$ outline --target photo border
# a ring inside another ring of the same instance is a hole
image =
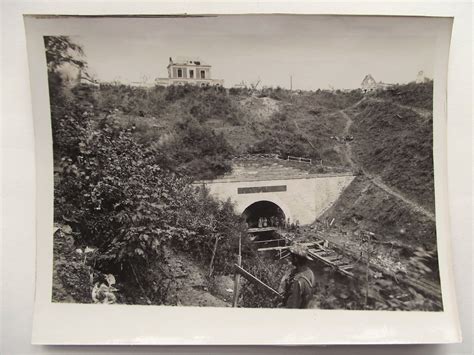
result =
[[[52,227],[53,175],[51,130],[47,84],[46,60],[39,53],[44,53],[42,34],[64,34],[62,29],[46,28],[42,25],[52,19],[46,19],[39,21],[26,18],[32,97],[35,126],[37,182],[37,209],[37,278],[33,335],[33,343],[40,344],[237,344],[279,345],[300,344],[332,344],[443,343],[460,341],[460,334],[454,292],[450,250],[450,236],[447,203],[446,127],[446,85],[442,89],[437,83],[447,83],[447,73],[449,37],[441,37],[436,60],[433,120],[437,233],[440,273],[444,308],[443,312],[346,311],[334,310],[307,310],[301,311],[278,309],[239,309],[153,306],[59,304],[51,302],[52,278]],[[99,330],[89,325],[104,319],[113,326]],[[190,324],[196,325],[187,329]]]

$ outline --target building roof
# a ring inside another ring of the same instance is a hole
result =
[[[170,57],[170,64],[185,65],[192,65],[209,66],[209,64],[208,64],[203,61],[198,57],[189,57],[179,56],[177,57]]]

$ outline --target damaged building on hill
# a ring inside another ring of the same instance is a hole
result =
[[[392,84],[389,84],[381,82],[376,82],[374,78],[373,78],[371,74],[367,74],[369,75],[366,75],[361,84],[361,88],[363,92],[369,92],[377,90],[384,90],[392,86]]]
[[[187,84],[203,86],[223,86],[224,81],[220,79],[213,79],[211,75],[211,70],[212,66],[204,62],[198,58],[192,58],[180,57],[174,58],[170,57],[168,67],[167,65],[168,74],[168,78],[160,78],[156,79],[156,84],[162,86],[179,85],[183,85]]]

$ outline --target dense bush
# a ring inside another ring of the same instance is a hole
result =
[[[216,134],[210,127],[200,124],[197,120],[190,118],[176,123],[175,134],[171,140],[167,143],[163,147],[169,156],[175,169],[180,172],[196,179],[210,179],[231,170],[231,158],[233,154],[233,149],[227,142],[222,134]]]
[[[71,223],[80,235],[80,244],[97,247],[100,254],[96,264],[104,272],[111,272],[124,279],[131,266],[141,271],[150,262],[161,255],[164,246],[170,246],[187,251],[200,260],[209,258],[209,252],[217,234],[221,240],[220,245],[221,252],[215,259],[216,270],[229,269],[227,253],[234,253],[237,246],[236,239],[242,230],[240,220],[233,212],[232,205],[215,201],[205,193],[198,194],[189,183],[189,179],[172,173],[164,166],[161,152],[154,147],[140,145],[134,140],[131,132],[120,128],[112,118],[105,118],[98,123],[91,120],[82,128],[73,116],[63,122],[63,131],[74,130],[78,140],[78,149],[69,156],[62,156],[59,166],[59,177],[55,191],[55,220]]]

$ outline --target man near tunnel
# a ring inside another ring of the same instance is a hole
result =
[[[292,262],[295,268],[288,279],[285,294],[285,304],[286,308],[307,308],[310,301],[313,295],[315,286],[315,276],[308,264],[307,252],[299,245],[295,245],[290,248],[290,252],[292,253]]]

